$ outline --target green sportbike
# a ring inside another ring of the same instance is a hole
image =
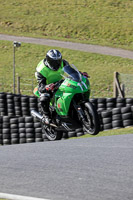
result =
[[[63,137],[63,133],[66,132],[74,131],[76,129],[82,129],[86,133],[93,135],[94,135],[98,134],[100,130],[100,126],[98,114],[94,106],[89,102],[90,92],[90,84],[88,78],[80,73],[78,69],[73,65],[71,67],[70,65],[64,67],[64,72],[63,79],[59,81],[54,84],[55,85],[52,96],[49,110],[50,110],[52,122],[48,125],[47,125],[43,122],[43,118],[42,114],[34,110],[31,111],[31,114],[42,122],[42,129],[48,139],[52,141],[55,140],[59,140]],[[39,95],[38,91],[34,94],[39,97]]]

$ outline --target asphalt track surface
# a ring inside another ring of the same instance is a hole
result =
[[[109,47],[96,45],[84,44],[79,43],[67,42],[55,40],[46,39],[36,38],[25,37],[15,36],[0,34],[0,40],[17,41],[19,42],[30,43],[44,45],[55,47],[59,47],[68,49],[77,50],[85,52],[88,52],[101,54],[115,56],[120,56],[118,57],[133,59],[133,51],[126,50],[117,48],[113,48]]]
[[[6,193],[27,196],[42,198],[53,200],[133,200],[133,134],[127,135],[112,136],[98,137],[93,137],[85,139],[74,139],[51,142],[47,142],[23,144],[18,145],[4,146],[0,146],[0,193]]]

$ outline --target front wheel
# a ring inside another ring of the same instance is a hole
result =
[[[82,121],[83,123],[83,127],[84,131],[88,133],[89,134],[93,135],[97,135],[98,134],[100,130],[100,126],[98,114],[94,106],[89,102],[88,102],[84,104],[84,120]]]
[[[46,136],[48,140],[53,141],[57,140],[61,140],[63,136],[63,132],[59,131],[56,131],[53,127],[43,126],[43,129],[42,130],[45,135]]]

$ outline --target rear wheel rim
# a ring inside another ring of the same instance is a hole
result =
[[[46,133],[47,136],[53,139],[57,138],[56,137],[56,134],[54,130],[51,128],[47,128]]]
[[[88,112],[85,108],[85,118],[86,120],[84,122],[84,127],[87,132],[89,131],[90,134],[93,134],[95,130],[95,127],[93,122],[93,118],[90,112],[89,114]]]

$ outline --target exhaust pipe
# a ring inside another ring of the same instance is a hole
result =
[[[41,122],[42,122],[43,116],[41,114],[34,110],[31,110],[31,115],[36,118]]]
[[[31,115],[36,118],[41,122],[45,124],[43,118],[43,116],[41,114],[34,110],[31,110]],[[55,128],[57,128],[57,126],[55,124],[51,123],[48,125],[51,126]],[[46,125],[48,126],[47,123]]]

